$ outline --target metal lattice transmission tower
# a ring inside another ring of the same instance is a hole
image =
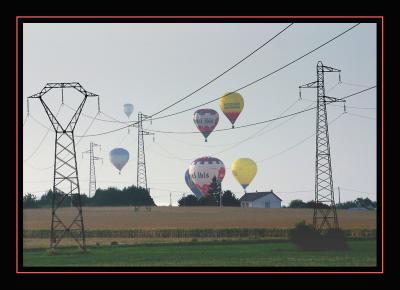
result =
[[[316,127],[316,152],[315,175],[315,200],[313,218],[313,225],[315,229],[321,232],[332,229],[335,230],[339,229],[336,207],[334,195],[330,149],[327,110],[326,105],[335,102],[346,102],[343,100],[332,97],[325,96],[324,75],[325,72],[339,72],[339,83],[340,81],[340,70],[325,66],[324,66],[320,60],[317,64],[317,80],[313,82],[300,86],[299,88],[317,88]]]
[[[95,161],[100,159],[103,163],[103,158],[95,156],[94,155],[94,147],[100,147],[100,152],[101,150],[101,145],[91,142],[90,143],[90,149],[86,151],[82,152],[82,158],[84,153],[89,153],[90,159],[90,167],[89,176],[90,174],[89,181],[89,187],[88,196],[89,198],[95,195],[96,189],[96,180],[95,165]]]
[[[153,142],[154,140],[154,133],[151,133],[143,130],[143,125],[142,127],[143,119],[143,118],[147,118],[150,116],[145,115],[140,112],[138,114],[138,146],[137,150],[138,154],[137,161],[137,187],[140,187],[149,190],[147,186],[147,179],[146,166],[145,155],[144,136],[147,135],[153,135]]]
[[[83,215],[82,211],[80,189],[77,164],[76,155],[76,147],[74,137],[74,131],[80,115],[86,101],[87,97],[97,97],[99,96],[87,91],[77,82],[71,83],[49,83],[38,93],[27,98],[30,99],[39,99],[43,106],[55,131],[55,152],[54,165],[53,186],[50,249],[53,250],[58,246],[61,241],[67,234],[74,239],[82,250],[86,250],[86,244]],[[62,101],[64,101],[63,89],[72,88],[78,91],[84,96],[82,101],[76,110],[68,124],[65,128],[59,122],[43,99],[43,96],[52,89],[61,89],[62,93]],[[62,204],[70,202],[75,211],[72,218],[68,218],[62,214],[59,210]],[[99,107],[99,98],[98,100],[98,109]]]

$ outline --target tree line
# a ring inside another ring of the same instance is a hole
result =
[[[194,195],[192,194],[187,195],[178,200],[178,205],[181,206],[220,206],[220,198],[223,206],[235,206],[240,207],[240,201],[230,190],[222,191],[220,183],[217,181],[216,177],[214,177],[208,191],[208,195],[204,196],[199,199]],[[221,199],[220,197],[221,194]]]
[[[336,206],[339,209],[360,208],[372,209],[376,209],[377,205],[376,201],[372,201],[368,198],[358,198],[352,201],[348,201],[341,203],[337,203]],[[314,200],[306,202],[303,201],[299,199],[295,199],[297,200],[292,200],[289,205],[288,208],[314,208],[315,202]],[[324,204],[320,204],[321,209],[322,208],[328,208],[329,206]]]
[[[106,189],[97,189],[95,195],[89,198],[86,194],[80,194],[81,204],[83,206],[155,206],[154,201],[147,190],[141,187],[129,186],[131,187],[126,187],[121,190],[114,187],[110,187]],[[39,198],[30,193],[25,194],[23,198],[23,208],[32,208],[51,207],[52,205],[53,195],[55,194],[56,200],[60,200],[62,193],[56,191],[55,193],[51,190],[50,190]],[[66,207],[73,206],[77,201],[77,195],[67,195],[61,205],[61,207]]]

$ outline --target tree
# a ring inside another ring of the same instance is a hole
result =
[[[306,208],[314,208],[315,206],[316,205],[314,200],[310,201],[306,203]],[[330,208],[330,206],[326,204],[319,202],[316,207],[319,208]]]
[[[203,198],[206,204],[203,205],[214,205],[219,206],[220,198],[221,193],[222,195],[221,185],[220,183],[215,176],[214,176],[208,190],[208,195],[204,198]]]
[[[289,205],[288,207],[291,208],[306,208],[306,203],[305,203],[301,200],[299,199],[295,199],[297,200],[292,200]]]
[[[45,194],[43,194],[38,202],[39,206],[42,207],[50,207],[52,206],[53,192],[51,189]],[[70,196],[67,196],[64,200],[60,207],[70,206],[71,204],[71,200]],[[56,191],[56,200],[61,200],[62,195],[60,192]]]
[[[213,193],[210,193],[206,196],[201,197],[198,201],[198,205],[203,206],[218,206],[219,204],[219,196]]]
[[[182,198],[178,200],[179,207],[180,206],[197,206],[198,204],[198,200],[196,196],[192,194],[184,196]]]
[[[37,208],[38,206],[36,198],[37,197],[32,194],[28,193],[23,196],[23,208]]]
[[[226,191],[225,190],[222,196],[222,204],[225,206],[240,206],[240,202],[238,198],[229,190]]]
[[[113,187],[110,187],[106,189],[97,189],[95,194],[90,200],[90,205],[95,206],[127,206],[131,205],[140,206],[154,206],[155,204],[147,189],[141,188],[140,186],[139,188],[132,185],[121,190]]]

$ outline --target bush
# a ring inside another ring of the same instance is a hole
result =
[[[345,231],[339,230],[329,230],[325,233],[321,234],[319,231],[315,230],[312,225],[306,225],[305,221],[302,221],[295,226],[295,228],[289,231],[289,239],[300,249],[306,251],[312,251],[335,250],[347,250],[348,248],[346,241]]]

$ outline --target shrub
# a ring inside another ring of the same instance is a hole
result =
[[[304,220],[295,226],[295,228],[289,231],[289,239],[300,249],[306,251],[338,250],[347,250],[348,248],[346,241],[345,231],[339,230],[329,230],[325,233],[321,234],[319,231],[315,230],[312,225],[307,225]]]

